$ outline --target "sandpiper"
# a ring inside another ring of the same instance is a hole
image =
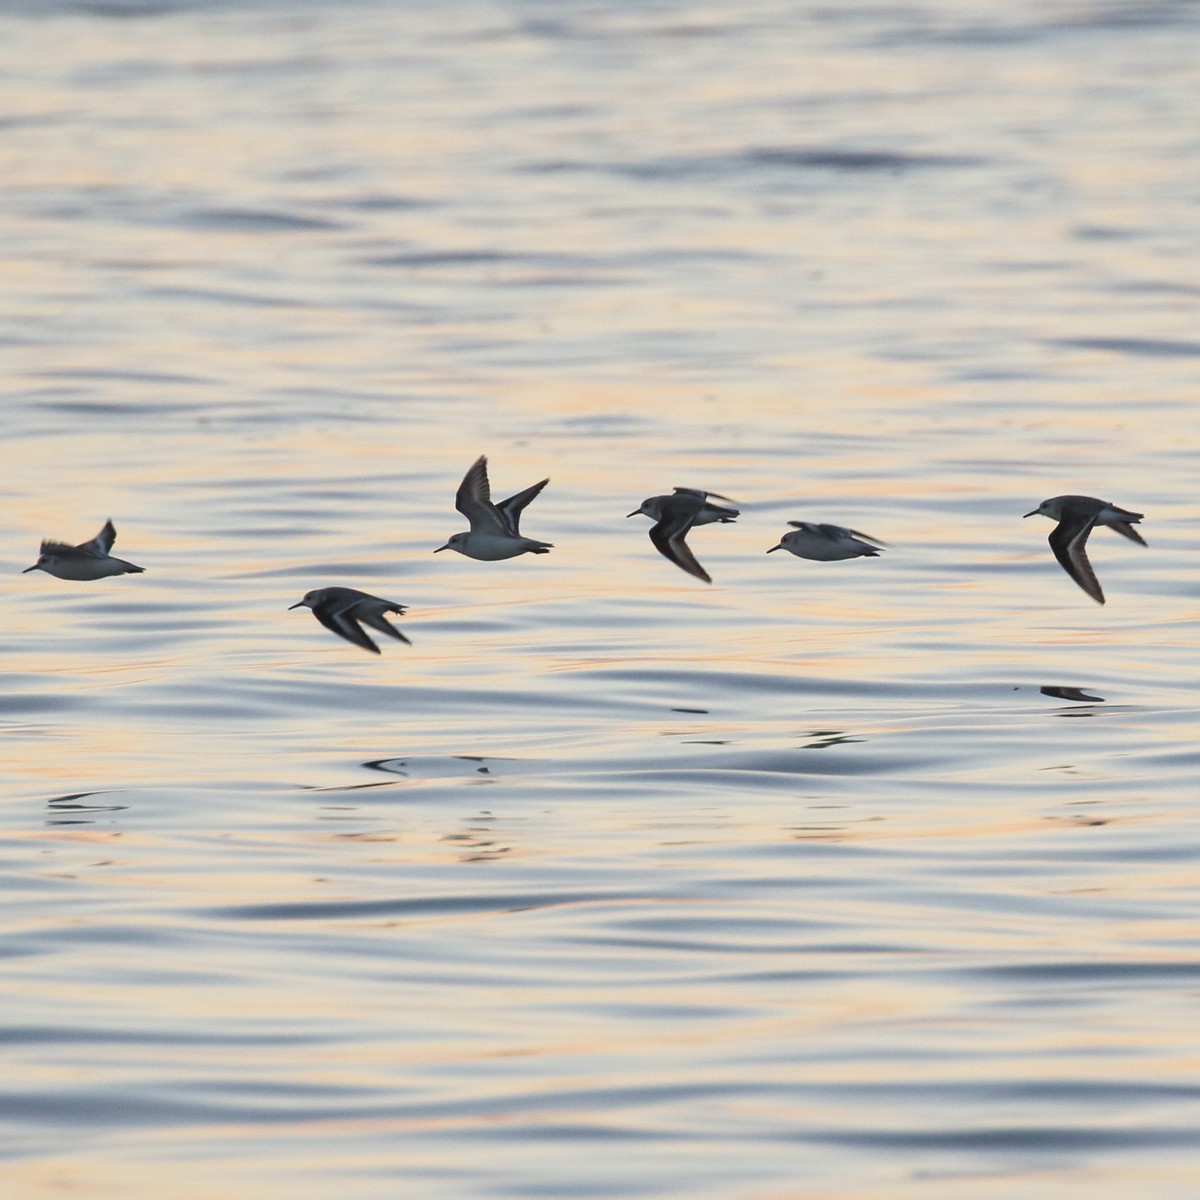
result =
[[[862,532],[832,524],[822,524],[799,521],[788,521],[793,531],[784,534],[777,545],[773,546],[767,553],[782,549],[802,558],[818,561],[836,561],[859,557],[877,557],[885,544]]]
[[[355,589],[343,587],[326,587],[309,591],[300,602],[289,607],[289,611],[301,607],[310,608],[319,622],[340,637],[373,653],[380,654],[379,648],[360,626],[359,621],[375,630],[410,644],[409,639],[386,620],[384,613],[405,614],[406,607]]]
[[[640,514],[646,515],[656,522],[649,531],[650,540],[662,555],[686,572],[710,584],[712,579],[694,556],[685,539],[687,534],[694,526],[717,522],[726,523],[734,521],[740,514],[740,510],[711,503],[709,497],[728,500],[721,494],[697,489],[676,487],[671,495],[663,495],[646,498],[628,517]]]
[[[511,558],[524,553],[545,554],[553,545],[524,537],[518,532],[521,511],[536,497],[550,480],[545,479],[496,504],[491,501],[486,456],[480,456],[467,472],[456,493],[455,507],[470,522],[470,530],[456,534],[434,552],[451,549],[476,560],[493,561]]]
[[[1132,526],[1141,521],[1143,514],[1131,512],[1105,501],[1093,497],[1077,495],[1062,495],[1045,500],[1035,509],[1023,516],[1044,515],[1059,523],[1047,538],[1057,560],[1076,584],[1098,603],[1105,604],[1104,594],[1086,553],[1086,543],[1093,528],[1098,525],[1108,526],[1123,536],[1142,545],[1148,544]]]
[[[145,569],[110,555],[116,536],[115,528],[110,518],[94,539],[74,546],[51,540],[42,540],[38,562],[21,573],[27,573],[39,569],[61,579],[76,581],[90,581],[102,578],[130,573],[142,573]]]

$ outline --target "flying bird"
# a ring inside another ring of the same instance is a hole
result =
[[[628,517],[640,514],[648,516],[656,522],[649,531],[650,539],[657,550],[665,557],[686,572],[705,582],[711,583],[711,578],[694,556],[685,539],[688,532],[697,525],[733,522],[740,514],[740,510],[712,503],[710,497],[725,500],[729,499],[717,493],[688,488],[676,487],[671,495],[663,495],[646,498]]]
[[[90,581],[102,578],[130,573],[142,573],[145,569],[110,555],[116,536],[115,528],[110,518],[94,539],[74,546],[51,540],[42,540],[38,562],[21,573],[28,573],[39,569],[60,579],[76,581]]]
[[[340,587],[327,587],[309,591],[300,602],[289,607],[289,611],[301,607],[309,607],[319,622],[338,636],[375,654],[381,653],[378,647],[362,628],[361,624],[411,645],[408,638],[386,620],[385,613],[402,615],[407,611],[406,607],[355,589]]]
[[[1059,523],[1047,538],[1058,562],[1079,587],[1098,603],[1105,604],[1104,594],[1086,553],[1086,543],[1093,528],[1099,525],[1107,526],[1123,536],[1144,546],[1146,542],[1133,526],[1142,520],[1143,514],[1131,512],[1098,498],[1076,495],[1062,495],[1045,500],[1034,510],[1023,516],[1044,515]]]
[[[777,545],[771,548],[767,553],[782,549],[802,558],[818,561],[836,561],[859,557],[877,557],[885,544],[877,539],[855,530],[831,524],[819,524],[801,521],[789,521],[794,530],[784,534]]]
[[[520,534],[519,523],[522,511],[541,491],[550,480],[545,479],[496,504],[491,501],[486,455],[480,456],[467,472],[456,493],[455,507],[470,523],[469,531],[457,533],[434,552],[451,549],[476,560],[493,561],[511,558],[524,553],[545,554],[552,548],[552,544],[527,538]]]

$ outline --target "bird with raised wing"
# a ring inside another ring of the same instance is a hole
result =
[[[544,554],[552,548],[552,544],[524,537],[519,530],[521,512],[541,491],[550,480],[545,479],[496,504],[491,499],[486,456],[480,456],[467,472],[456,493],[455,507],[470,522],[470,529],[454,535],[434,552],[451,549],[476,560],[495,561],[511,558],[525,553]]]
[[[60,579],[76,581],[91,581],[102,578],[132,573],[142,573],[144,568],[112,556],[110,552],[115,541],[116,531],[110,518],[99,533],[90,541],[75,545],[49,540],[42,540],[38,562],[21,573],[41,570]]]

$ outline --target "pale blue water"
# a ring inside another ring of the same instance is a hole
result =
[[[503,1197],[870,1198],[1194,1196],[1200,1172],[1196,801],[1200,338],[1196,216],[1197,9],[1192,4],[803,4],[741,4],[6,4],[0,17],[0,339],[5,367],[0,594],[0,743],[3,747],[3,1194],[134,1198]],[[480,452],[501,497],[550,475],[522,528],[556,550],[500,564],[431,552],[462,526],[452,494]],[[1038,501],[1079,490],[1145,513],[1146,549],[1099,530],[1089,546],[1109,603],[1095,606],[1053,562]],[[637,503],[679,484],[732,495],[743,516],[690,537],[714,584],[692,580],[653,551]],[[399,642],[370,657],[288,605],[334,583],[410,604]],[[28,573],[41,538],[89,539],[109,515],[139,575],[82,586]],[[766,553],[793,518],[847,523],[889,543],[880,559],[824,564]]]

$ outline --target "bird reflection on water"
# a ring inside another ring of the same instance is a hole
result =
[[[471,755],[452,755],[442,758],[392,757],[365,761],[361,765],[368,769],[403,778],[443,778],[462,774],[468,769],[474,772],[465,780],[474,783],[492,782],[490,778],[478,779],[473,776],[491,776],[491,768],[486,764],[501,761],[495,758]],[[469,769],[459,764],[473,764]]]
[[[808,749],[821,749],[828,748],[838,745],[862,743],[868,740],[862,737],[847,734],[842,731],[833,730],[829,731],[818,730],[806,735],[813,740],[805,742],[803,748]]]
[[[1059,686],[1050,685],[1040,687],[1041,694],[1060,699],[1085,703],[1104,702],[1105,698],[1085,692],[1082,688],[1070,686]]]

